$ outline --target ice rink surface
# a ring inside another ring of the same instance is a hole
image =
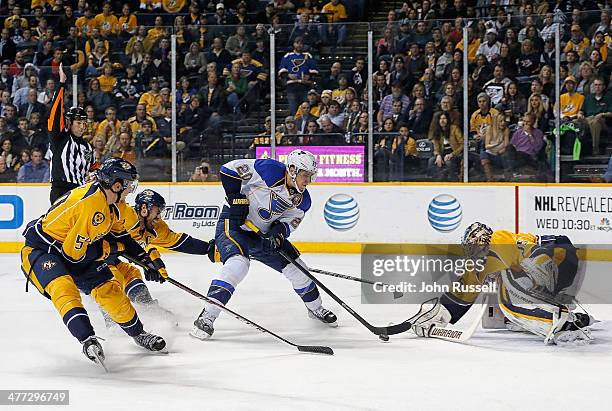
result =
[[[328,297],[323,302],[339,316],[339,328],[332,329],[308,318],[304,306],[283,276],[256,262],[230,302],[229,307],[298,344],[318,344],[332,346],[335,356],[304,354],[230,317],[222,315],[215,324],[216,331],[213,339],[203,342],[189,336],[188,331],[203,305],[199,300],[168,284],[148,284],[153,296],[176,315],[179,326],[141,312],[145,328],[166,338],[170,354],[156,355],[142,351],[121,330],[106,330],[100,313],[88,297],[85,302],[97,334],[107,340],[103,342],[110,374],[84,358],[80,345],[69,333],[51,304],[32,287],[27,295],[18,255],[0,255],[0,389],[70,389],[70,408],[78,410],[318,410],[372,409],[389,410],[599,410],[609,408],[609,396],[612,385],[612,306],[592,305],[589,312],[604,322],[596,325],[594,344],[581,347],[544,346],[540,338],[527,334],[479,329],[469,343],[464,345],[438,340],[418,339],[411,333],[391,337],[390,343],[383,343]],[[405,320],[416,312],[417,307],[409,305],[361,305],[359,283],[322,276],[321,280],[374,325],[382,325]],[[205,294],[212,276],[221,268],[201,256],[164,255],[171,276]],[[359,276],[359,255],[310,254],[302,257],[310,266]]]

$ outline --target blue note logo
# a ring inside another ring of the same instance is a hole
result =
[[[5,204],[9,204],[12,208],[12,217],[8,218],[4,217],[4,213],[0,214],[0,229],[16,229],[20,227],[23,223],[24,215],[24,206],[23,199],[16,195],[0,195],[0,205]]]
[[[441,194],[432,199],[428,207],[428,220],[433,229],[442,233],[448,233],[453,231],[460,225],[462,218],[462,210],[461,205],[455,197],[447,194]]]
[[[324,218],[329,227],[338,231],[345,231],[355,227],[358,222],[360,214],[359,206],[355,199],[351,196],[346,194],[335,194],[328,199],[324,207]]]

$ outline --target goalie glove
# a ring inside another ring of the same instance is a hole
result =
[[[413,322],[412,330],[417,336],[426,338],[430,337],[431,330],[435,327],[444,328],[451,320],[452,316],[448,309],[438,301],[435,304],[427,303],[422,304],[420,312],[417,317]]]
[[[541,254],[536,256],[523,259],[520,263],[520,265],[523,269],[525,273],[533,282],[535,286],[545,288],[549,293],[553,294],[556,287],[558,275],[558,268],[549,256],[545,254]]]
[[[145,279],[149,281],[154,281],[162,283],[168,278],[168,274],[164,263],[161,259],[159,251],[155,248],[151,248],[148,253],[145,252],[138,256],[138,259],[143,263],[144,267]]]

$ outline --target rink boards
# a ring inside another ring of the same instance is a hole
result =
[[[612,185],[476,184],[430,184],[408,183],[394,184],[376,183],[372,184],[315,184],[309,188],[313,206],[291,239],[305,252],[359,253],[363,243],[406,244],[459,244],[464,229],[473,221],[480,221],[494,228],[543,234],[566,234],[577,244],[587,244],[602,251],[591,253],[590,259],[612,260],[606,249],[612,249]],[[139,190],[150,187],[166,197],[167,205],[164,217],[173,229],[205,239],[213,237],[216,221],[225,197],[220,184],[141,184]],[[27,223],[43,214],[49,206],[49,186],[41,184],[0,185],[0,252],[17,252],[22,244],[21,233]]]

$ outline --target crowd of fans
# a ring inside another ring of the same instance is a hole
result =
[[[507,0],[468,2],[461,0],[406,1],[399,10],[390,10],[386,22],[371,25],[375,32],[375,73],[368,73],[368,56],[353,56],[349,60],[320,59],[323,48],[332,56],[350,41],[348,21],[364,20],[367,0],[308,0],[242,1],[150,0],[94,2],[57,0],[0,1],[0,15],[4,20],[0,42],[0,138],[1,142],[0,181],[48,181],[48,138],[45,119],[58,79],[59,63],[78,76],[76,99],[89,115],[86,137],[92,144],[97,162],[114,155],[156,170],[169,170],[172,128],[177,127],[177,150],[187,158],[201,158],[202,148],[249,115],[261,111],[270,96],[270,76],[276,76],[288,114],[279,126],[266,119],[248,154],[258,145],[266,145],[274,127],[277,144],[334,145],[366,143],[368,127],[368,87],[372,87],[375,137],[375,180],[408,180],[425,172],[437,180],[462,179],[464,138],[469,140],[469,168],[492,182],[502,171],[507,180],[529,171],[544,179],[549,177],[555,94],[555,30],[561,31],[561,115],[564,122],[562,152],[574,156],[600,152],[607,144],[606,123],[612,116],[612,102],[609,95],[611,34],[609,11],[591,0]],[[468,26],[468,90],[469,136],[463,136],[463,28]],[[171,35],[176,35],[177,93],[171,96]],[[270,33],[275,33],[276,68],[269,65]],[[190,179],[201,182],[210,167],[198,166]],[[176,124],[172,123],[172,100],[176,100]]]

